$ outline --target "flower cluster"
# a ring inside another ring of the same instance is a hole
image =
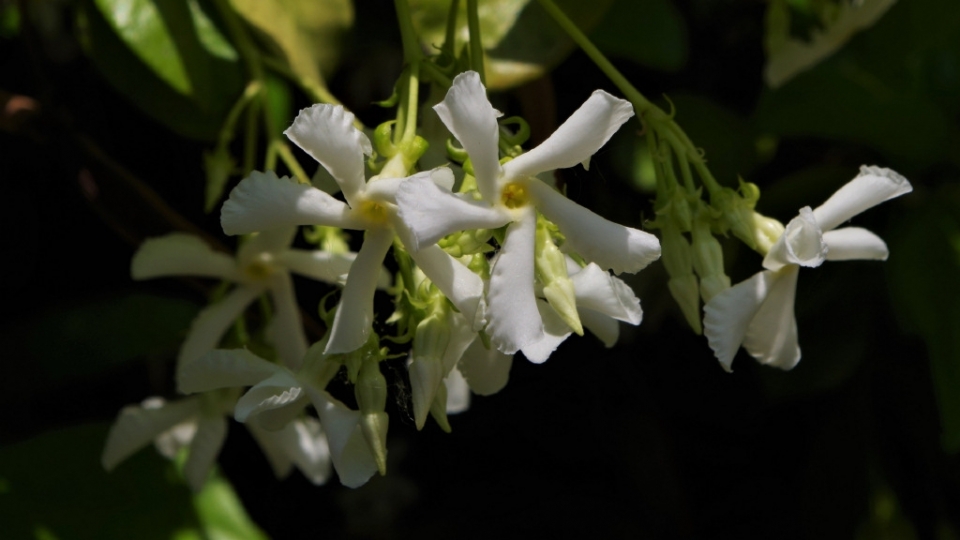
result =
[[[515,352],[541,363],[571,334],[591,330],[608,348],[617,341],[620,321],[635,325],[643,319],[639,301],[630,288],[608,271],[636,273],[661,255],[656,236],[611,222],[573,202],[537,176],[555,169],[584,165],[634,113],[630,103],[598,90],[538,148],[501,160],[499,113],[492,107],[476,71],[456,76],[442,102],[435,107],[440,119],[465,150],[467,176],[457,187],[449,167],[413,172],[423,146],[408,145],[378,165],[368,179],[366,164],[375,163],[374,146],[343,107],[321,104],[302,110],[285,134],[334,178],[343,200],[316,187],[269,172],[253,172],[234,189],[222,209],[221,222],[226,235],[244,235],[236,258],[214,251],[196,237],[178,234],[147,241],[134,258],[132,272],[136,279],[178,275],[208,276],[236,285],[197,317],[181,350],[177,373],[178,390],[192,396],[168,403],[156,399],[123,410],[111,433],[102,459],[108,469],[152,440],[171,454],[177,445],[189,445],[187,475],[193,487],[200,487],[224,440],[227,414],[248,425],[280,476],[296,464],[313,482],[326,481],[331,463],[343,484],[354,487],[387,470],[387,383],[378,365],[398,352],[381,342],[374,306],[375,290],[387,288],[395,298],[393,343],[411,343],[407,363],[415,422],[419,430],[431,415],[442,429],[451,429],[446,415],[467,408],[470,392],[486,396],[504,388]],[[338,304],[326,317],[330,331],[308,347],[289,273],[343,285]],[[364,232],[359,253],[289,248],[301,225]],[[257,298],[263,299],[265,350],[239,339],[240,348],[220,349],[224,336]],[[356,411],[333,396],[327,387],[337,376],[353,385]],[[390,281],[382,262],[392,247],[398,271]]]

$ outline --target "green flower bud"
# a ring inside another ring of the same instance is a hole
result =
[[[777,220],[755,212],[754,211],[753,218],[757,243],[756,249],[761,255],[766,255],[774,244],[784,232],[785,228],[783,224]]]
[[[719,242],[712,234],[708,221],[701,215],[694,223],[692,234],[693,238],[693,261],[694,269],[700,278],[700,291],[702,299],[706,303],[717,294],[730,287],[730,279],[724,274],[722,248]]]
[[[443,380],[441,380],[436,395],[430,408],[431,415],[444,432],[449,433],[452,431],[447,415],[446,408],[446,404],[448,396],[446,386]]]
[[[679,306],[686,320],[698,336],[702,331],[700,316],[699,289],[698,282],[693,273],[693,266],[691,248],[689,243],[674,220],[669,216],[665,216],[661,223],[661,236],[662,260],[667,271],[671,278],[668,283],[668,287],[673,297]]]
[[[572,330],[579,335],[583,336],[583,329],[577,308],[573,283],[567,273],[565,257],[553,241],[549,231],[549,223],[543,216],[538,216],[535,250],[535,267],[539,281],[544,285],[543,292],[549,304]]]
[[[418,324],[416,329],[412,353],[412,361],[408,367],[408,371],[413,391],[412,395],[415,423],[418,430],[422,429],[424,425],[445,374],[442,363],[443,355],[450,338],[450,330],[445,308],[436,310]]]
[[[759,191],[755,185],[741,182],[741,189],[745,189],[752,200],[743,197],[731,188],[724,188],[711,196],[711,206],[721,213],[721,221],[734,235],[745,243],[752,249],[756,249],[756,239],[754,233],[753,208],[759,196]]]
[[[392,138],[392,130],[396,120],[390,120],[379,125],[375,128],[372,140],[374,148],[378,154],[387,158],[391,158],[395,156],[397,152],[397,148],[394,144]]]
[[[386,442],[389,418],[385,411],[387,395],[387,386],[386,381],[379,369],[379,362],[372,358],[368,358],[363,363],[360,369],[355,387],[355,396],[360,408],[361,417],[360,422],[362,433],[374,457],[381,475],[386,475],[386,459],[387,455]]]
[[[688,323],[693,331],[699,336],[702,332],[702,327],[699,308],[700,304],[700,298],[698,282],[696,277],[692,273],[688,275],[671,278],[668,282],[668,288],[671,294],[680,307],[685,319]]]

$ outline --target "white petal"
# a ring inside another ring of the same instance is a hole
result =
[[[620,279],[612,276],[595,264],[591,263],[575,274],[571,276],[575,291],[575,295],[578,309],[590,309],[606,315],[615,319],[635,325],[641,324],[642,316],[640,302],[630,287]]]
[[[238,280],[237,265],[232,256],[213,250],[199,238],[193,235],[181,233],[173,233],[162,237],[147,239],[140,247],[134,255],[131,262],[131,276],[137,280],[168,276],[195,276],[217,278],[233,281]]]
[[[310,251],[297,249],[291,249],[278,253],[277,262],[292,272],[326,283],[337,284],[341,276],[348,273],[352,264],[356,257],[356,253],[330,253],[325,251],[315,250]]]
[[[355,196],[363,190],[365,185],[364,156],[372,154],[372,146],[368,138],[353,125],[354,115],[338,105],[320,104],[301,110],[291,126],[284,132],[292,141],[322,164],[338,182],[347,200],[353,204]]]
[[[825,260],[827,253],[827,246],[823,239],[823,234],[814,214],[809,207],[805,207],[800,210],[800,214],[788,223],[783,234],[779,237],[765,257],[763,263],[764,268],[775,271],[787,265],[799,265],[809,267],[817,267]]]
[[[197,423],[196,418],[191,418],[175,425],[154,439],[154,446],[158,453],[171,460],[175,459],[181,450],[187,448],[195,435],[197,428]]]
[[[826,257],[827,260],[853,260],[857,259],[880,260],[886,260],[890,254],[884,241],[873,233],[863,228],[848,227],[824,232],[823,238],[829,250]]]
[[[290,275],[285,272],[278,272],[270,277],[270,290],[275,310],[274,317],[268,329],[268,336],[274,347],[282,364],[293,371],[299,369],[307,350],[308,346]]]
[[[637,272],[659,258],[661,253],[660,243],[654,235],[611,222],[565,197],[537,179],[532,179],[526,185],[537,200],[538,209],[549,219],[557,225],[566,238],[566,245],[589,261],[596,262],[602,269],[611,269],[618,274],[624,272],[633,273]]]
[[[229,327],[243,312],[247,306],[263,292],[263,287],[242,285],[237,287],[226,296],[218,302],[202,310],[194,320],[181,348],[178,357],[178,366],[184,366],[194,361],[217,347]]]
[[[493,348],[487,349],[480,339],[476,339],[465,352],[458,365],[458,369],[464,376],[473,392],[479,395],[491,395],[500,391],[507,383],[512,362],[514,356],[504,354]]]
[[[304,390],[300,381],[289,371],[281,369],[273,373],[270,377],[259,382],[248,391],[237,401],[234,411],[234,418],[240,422],[246,422],[253,416],[266,411],[283,408],[294,403],[306,404],[304,400]]]
[[[489,323],[486,330],[493,342],[501,352],[512,354],[543,339],[543,325],[536,304],[534,281],[534,257],[536,217],[533,211],[524,214],[521,219],[508,226],[504,243],[492,272],[488,297],[488,315]]]
[[[257,442],[267,459],[275,475],[279,479],[286,478],[292,472],[293,466],[293,462],[284,445],[285,438],[289,438],[289,433],[293,427],[288,426],[276,431],[269,431],[261,427],[256,423],[249,423],[246,427]]]
[[[409,227],[413,234],[414,245],[407,246],[412,252],[435,243],[446,235],[463,230],[498,228],[511,220],[509,215],[496,209],[485,203],[474,201],[468,196],[456,195],[438,186],[432,181],[421,180],[409,180],[401,185],[397,193],[398,214],[401,220]]]
[[[905,178],[891,169],[869,166],[862,166],[858,176],[835,192],[827,201],[813,211],[819,226],[825,231],[829,231],[858,214],[880,203],[912,191],[912,186]]]
[[[582,324],[586,328],[599,339],[608,348],[613,347],[616,343],[619,337],[620,330],[618,320],[607,315],[587,308],[579,308],[579,314]]]
[[[769,292],[771,286],[779,274],[771,271],[761,271],[750,278],[714,296],[704,307],[704,334],[721,365],[728,372],[732,371],[731,366],[736,353],[743,341],[750,324]],[[796,265],[787,268],[797,269]]]
[[[255,171],[236,186],[223,206],[221,213],[221,224],[226,235],[235,235],[310,224],[336,226],[348,229],[362,229],[366,226],[364,221],[344,203],[316,188],[298,183],[289,177],[278,178],[271,170],[264,173]]]
[[[478,335],[474,328],[473,321],[457,313],[451,313],[449,320],[451,328],[449,340],[443,354],[441,362],[443,366],[443,371],[445,375],[450,373],[456,366],[469,346],[477,339]]]
[[[778,272],[776,279],[772,281],[766,298],[750,323],[743,341],[743,348],[761,363],[787,370],[791,369],[799,362],[801,355],[797,339],[797,329],[794,313],[794,303],[799,267],[789,266]]]
[[[281,367],[259,357],[245,349],[217,349],[209,352],[198,359],[180,367],[177,372],[177,384],[180,392],[189,393],[203,392],[223,388],[230,388],[252,386],[268,378],[278,371],[282,371]]]
[[[315,485],[324,485],[331,475],[332,465],[329,446],[326,436],[319,422],[315,418],[305,417],[290,423],[283,433],[283,444],[288,454],[292,457],[294,462],[308,480]]]
[[[535,175],[546,171],[573,166],[580,163],[588,163],[592,155],[600,149],[619,128],[623,124],[633,116],[633,107],[629,102],[615,97],[601,90],[597,90],[547,139],[537,147],[508,162],[503,166],[505,178],[516,178]]]
[[[351,269],[339,303],[330,334],[330,339],[325,350],[326,354],[344,353],[356,350],[366,342],[373,319],[373,299],[382,266],[383,259],[393,241],[394,231],[388,228],[381,228],[368,231],[362,247]]]
[[[484,199],[491,202],[498,199],[497,181],[501,174],[498,153],[499,129],[496,118],[501,115],[491,105],[486,95],[485,89],[477,73],[472,70],[457,75],[443,101],[433,108],[451,133],[458,139],[470,158],[479,190]]]
[[[129,406],[123,408],[109,431],[101,459],[101,463],[105,470],[110,471],[123,461],[144,447],[167,430],[199,414],[199,400],[194,397],[171,402],[158,402],[155,407]]]
[[[366,442],[359,424],[360,413],[349,409],[324,391],[308,386],[308,393],[317,411],[328,441],[332,462],[342,484],[348,487],[355,488],[365,484],[378,469],[375,459]]]
[[[218,414],[204,415],[199,418],[197,431],[190,445],[188,458],[184,466],[183,472],[188,484],[194,492],[200,491],[207,479],[226,437],[227,423],[224,417]]]
[[[410,252],[411,256],[420,269],[471,323],[475,320],[484,292],[483,280],[478,275],[437,246],[433,245],[416,252]]]
[[[465,411],[469,409],[471,399],[469,386],[466,380],[459,370],[454,368],[444,380],[443,382],[446,387],[447,391],[446,414],[457,414]]]
[[[544,337],[535,343],[524,346],[521,350],[526,358],[533,363],[542,363],[546,361],[556,348],[572,334],[571,329],[548,303],[538,299],[537,307],[543,323]]]
[[[262,254],[268,254],[272,256],[288,248],[293,241],[299,229],[296,227],[283,227],[275,229],[265,230],[252,235],[244,240],[241,244],[238,250],[238,260],[243,261],[248,261]]]

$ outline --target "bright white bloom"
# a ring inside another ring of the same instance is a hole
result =
[[[326,353],[345,353],[358,349],[367,341],[373,319],[373,298],[380,265],[396,233],[405,244],[409,242],[409,232],[396,216],[394,197],[397,189],[407,178],[374,178],[367,182],[364,175],[364,156],[373,152],[369,139],[353,125],[354,116],[339,106],[321,104],[302,110],[285,135],[318,161],[336,180],[346,199],[345,203],[314,187],[300,184],[286,177],[278,179],[272,172],[251,174],[235,188],[222,208],[221,221],[225,234],[235,235],[299,225],[315,224],[367,231],[364,243],[349,273],[327,346]],[[481,301],[484,284],[478,276],[437,247],[412,254],[416,263],[441,291],[471,320],[482,315]],[[437,169],[413,176],[449,187],[454,180],[449,169]]]
[[[108,471],[153,441],[161,453],[172,460],[183,447],[189,448],[183,474],[193,491],[199,491],[204,484],[226,437],[227,421],[224,415],[231,412],[237,400],[235,391],[208,392],[171,402],[156,397],[145,400],[141,405],[124,407],[110,431],[101,459],[103,467]],[[326,482],[330,474],[330,461],[326,438],[317,421],[308,417],[295,419],[278,431],[267,431],[258,426],[248,426],[262,448],[278,478],[287,477],[295,464],[312,483],[320,485]]]
[[[764,259],[763,266],[767,269],[717,295],[704,307],[704,333],[723,368],[729,372],[736,352],[741,345],[759,362],[790,370],[801,360],[793,308],[799,266],[817,267],[825,260],[844,260],[861,259],[886,260],[889,251],[883,240],[865,229],[855,227],[835,228],[858,214],[882,202],[912,191],[912,185],[903,177],[890,169],[863,166],[858,176],[839,190],[822,205],[812,210],[806,206],[790,223]]]
[[[612,347],[619,336],[619,321],[638,326],[643,318],[639,300],[628,285],[592,263],[582,269],[567,257],[568,274],[573,283],[577,311],[584,326],[602,341],[606,347]],[[545,335],[541,341],[524,349],[525,354],[529,351],[537,358],[547,358],[573,331],[547,302],[537,299],[537,305],[543,320]]]
[[[435,107],[442,120],[468,153],[483,201],[479,202],[423,179],[412,179],[400,186],[397,196],[401,217],[413,234],[413,249],[427,249],[444,236],[461,230],[498,228],[509,223],[503,245],[493,270],[487,295],[489,325],[486,330],[501,352],[512,354],[540,342],[545,334],[535,298],[534,257],[537,209],[558,226],[566,238],[566,246],[603,268],[621,272],[636,272],[660,256],[660,244],[653,235],[613,223],[576,204],[536,178],[539,173],[582,163],[587,166],[591,157],[633,113],[631,104],[598,90],[548,139],[538,147],[501,166],[498,159],[498,112],[492,107],[476,72],[467,72],[457,76],[443,102]]]
[[[365,440],[360,425],[360,412],[351,410],[328,393],[318,384],[317,363],[308,360],[298,373],[260,358],[245,349],[231,350],[215,350],[178,372],[178,386],[185,392],[208,392],[215,389],[252,386],[236,403],[233,416],[239,421],[268,430],[278,429],[299,418],[306,404],[312,403],[316,409],[329,447],[327,452],[343,484],[349,487],[357,487],[364,484],[379,469],[376,460]]]
[[[333,284],[349,271],[357,253],[338,254],[288,248],[296,233],[296,227],[285,227],[260,233],[242,244],[235,257],[214,250],[195,235],[175,233],[145,241],[134,255],[131,265],[131,276],[137,280],[169,276],[195,276],[215,278],[233,282],[238,285],[221,300],[203,310],[194,321],[179,353],[178,367],[188,364],[216,347],[230,326],[257,297],[269,290],[275,311],[269,333],[281,361],[290,368],[297,368],[308,348],[295,298],[290,272]],[[389,274],[378,265],[373,265],[374,278],[381,287],[389,286]]]

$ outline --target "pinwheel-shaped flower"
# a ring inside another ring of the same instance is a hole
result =
[[[202,311],[194,321],[180,351],[178,366],[188,364],[216,347],[229,327],[257,297],[269,290],[275,311],[269,334],[283,364],[295,369],[305,354],[307,345],[295,298],[290,272],[330,283],[336,283],[350,268],[357,255],[353,253],[336,254],[320,251],[310,251],[288,248],[296,233],[295,227],[285,227],[260,233],[242,244],[235,258],[214,250],[195,235],[176,233],[147,240],[133,256],[130,272],[135,280],[169,276],[195,276],[216,278],[237,283],[236,287],[221,300]],[[378,265],[373,266],[374,277],[382,287],[389,285],[389,274]]]
[[[806,206],[788,225],[762,262],[765,270],[713,297],[704,308],[704,332],[722,367],[729,372],[736,352],[741,345],[761,363],[789,370],[799,362],[800,356],[794,312],[794,300],[799,266],[817,267],[825,260],[844,260],[863,259],[884,260],[889,256],[886,244],[872,232],[856,227],[835,228],[845,221],[882,202],[910,192],[913,188],[906,179],[892,170],[877,167],[863,166],[858,176],[835,193],[822,205],[812,210]]]
[[[366,342],[373,318],[373,297],[380,265],[396,234],[407,243],[409,234],[404,225],[396,217],[394,199],[397,189],[407,178],[373,178],[367,183],[364,173],[364,156],[373,152],[369,139],[353,125],[354,116],[341,107],[322,104],[302,110],[285,134],[329,171],[344,193],[345,203],[314,187],[300,184],[286,177],[278,179],[272,172],[256,173],[245,179],[234,189],[222,209],[221,222],[225,233],[233,235],[300,225],[315,224],[367,231],[365,241],[349,274],[333,324],[326,353],[344,353],[358,349]],[[481,301],[484,284],[478,276],[437,247],[411,255],[416,263],[443,293],[471,320],[482,315]],[[454,180],[449,169],[437,169],[414,176],[450,186]]]
[[[227,422],[225,415],[231,412],[237,400],[237,390],[228,389],[189,397],[168,403],[160,398],[150,398],[141,404],[124,407],[110,431],[102,456],[102,464],[108,472],[152,441],[166,457],[173,459],[180,449],[186,447],[188,452],[183,471],[188,484],[194,491],[199,491],[203,486],[226,438]],[[312,483],[323,484],[329,478],[331,465],[327,440],[318,422],[308,416],[293,420],[277,431],[269,431],[257,425],[248,426],[260,445],[278,478],[287,477],[295,464]]]
[[[178,372],[178,386],[185,392],[208,392],[219,389],[247,386],[252,386],[236,403],[234,414],[237,420],[252,426],[260,425],[263,429],[276,429],[296,420],[308,404],[312,403],[316,409],[329,446],[329,455],[342,483],[349,487],[357,487],[365,483],[378,469],[378,463],[364,437],[360,424],[360,412],[348,408],[323,389],[331,373],[324,374],[326,358],[306,358],[301,370],[295,372],[265,360],[245,350],[215,350]]]
[[[554,133],[538,147],[502,165],[498,161],[498,112],[491,106],[477,72],[466,72],[456,77],[444,100],[435,107],[444,123],[468,153],[483,201],[478,202],[467,196],[456,195],[432,182],[415,178],[401,185],[397,197],[401,217],[411,229],[415,249],[430,246],[446,235],[462,230],[497,228],[507,224],[506,237],[493,270],[487,295],[489,325],[486,330],[499,349],[508,355],[522,349],[532,360],[533,352],[524,349],[544,339],[543,323],[536,304],[534,252],[538,210],[559,227],[565,237],[567,247],[603,268],[621,272],[637,272],[660,256],[660,245],[654,235],[613,223],[576,204],[536,178],[536,174],[581,163],[586,166],[592,156],[633,113],[630,103],[598,90]]]

